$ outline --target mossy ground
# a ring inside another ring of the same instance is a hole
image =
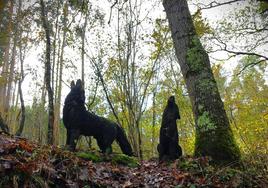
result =
[[[122,154],[114,154],[112,157],[111,162],[112,160],[112,163],[116,164],[120,164],[125,165],[129,167],[133,167],[131,168],[137,167],[139,166],[139,162],[138,162],[137,158],[133,157],[130,157],[126,155]]]
[[[111,162],[114,164],[119,164],[124,165],[130,167],[138,167],[139,165],[137,158],[128,156],[124,154],[115,154],[117,153],[106,155],[108,154],[103,154],[96,151],[79,151],[81,152],[77,152],[76,155],[77,156],[81,158],[95,162]]]

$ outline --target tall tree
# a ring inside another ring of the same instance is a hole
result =
[[[84,23],[82,28],[81,37],[81,43],[82,41],[81,48],[81,76],[82,82],[84,85],[85,81],[84,77],[85,69],[84,71],[85,57],[85,44],[86,30],[88,22],[89,11],[88,8],[88,1],[83,1],[83,4],[81,10],[82,12],[86,12],[83,14],[85,14]]]
[[[1,64],[2,68],[1,73],[0,94],[0,111],[1,127],[4,131],[8,133],[9,129],[6,123],[7,119],[8,106],[5,105],[9,104],[6,101],[7,86],[9,74],[10,49],[11,47],[11,36],[13,24],[12,18],[14,10],[14,3],[13,1],[7,2],[9,1],[5,1],[1,2],[1,51],[1,55],[3,55],[3,57],[1,57]],[[3,61],[3,66],[2,64]]]
[[[15,98],[17,92],[16,91],[17,80],[15,78],[15,70],[17,53],[17,49],[19,37],[19,25],[21,21],[21,5],[17,5],[19,6],[15,8],[16,4],[15,2],[14,6],[16,13],[16,17],[13,22],[13,26],[12,31],[13,29],[12,37],[13,47],[12,45],[10,64],[9,62],[8,80],[6,90],[5,103],[5,107],[6,121],[8,125],[11,125],[12,123],[12,115],[15,115],[9,112],[11,107],[14,106]]]
[[[49,117],[48,126],[48,131],[47,140],[48,144],[53,144],[54,142],[53,134],[54,114],[53,92],[51,85],[51,65],[50,58],[51,48],[50,33],[50,29],[48,23],[47,14],[45,9],[45,5],[43,0],[40,0],[41,10],[41,18],[44,30],[45,30],[46,41],[46,45],[45,64],[45,77],[46,89],[48,93],[48,113]]]
[[[64,60],[64,49],[66,45],[66,36],[68,28],[67,24],[68,12],[68,5],[66,1],[63,7],[63,25],[62,42],[59,56],[59,60],[57,68],[58,69],[57,72],[56,76],[58,81],[58,83],[56,83],[56,91],[54,113],[54,126],[53,124],[54,135],[55,141],[57,141],[56,137],[58,133],[58,128],[60,120],[60,107],[61,103],[62,85],[63,68]]]
[[[208,55],[204,49],[196,32],[186,0],[164,0],[163,5],[165,9],[172,35],[175,50],[187,88],[190,98],[195,119],[196,131],[195,155],[209,155],[216,161],[235,161],[240,159],[240,152],[234,140],[233,134],[218,90],[217,85],[212,72]]]
[[[25,45],[25,47],[22,47],[22,28],[21,24],[16,26],[20,28],[18,30],[19,38],[18,44],[19,52],[20,69],[21,71],[18,86],[18,90],[20,99],[21,109],[21,113],[19,125],[19,129],[17,130],[16,135],[20,136],[22,133],[24,127],[25,119],[25,108],[23,95],[22,88],[22,82],[23,82],[25,77],[24,72],[24,65],[25,51],[26,46],[28,45]],[[19,0],[18,11],[18,15],[17,17],[21,17],[21,12],[22,0]],[[20,18],[16,18],[18,19]]]

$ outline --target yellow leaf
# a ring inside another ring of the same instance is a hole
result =
[[[268,113],[267,113],[264,115],[264,119],[268,120]]]

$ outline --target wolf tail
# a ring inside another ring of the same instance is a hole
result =
[[[117,126],[117,133],[116,140],[118,143],[123,153],[129,156],[132,156],[133,154],[133,152],[130,144],[128,140],[127,139],[126,135],[123,129],[118,125]]]

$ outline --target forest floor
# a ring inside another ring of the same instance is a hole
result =
[[[96,152],[79,152],[73,153],[57,147],[49,146],[41,146],[25,139],[7,135],[0,133],[0,188],[21,187],[69,187],[73,188],[82,187],[159,187],[188,187],[192,188],[201,187],[268,187],[267,174],[257,173],[254,169],[238,167],[232,167],[232,165],[220,166],[211,166],[209,157],[194,158],[189,156],[185,156],[173,162],[167,163],[160,163],[155,159],[139,162],[136,158],[130,157],[120,154],[116,154],[105,156]]]

